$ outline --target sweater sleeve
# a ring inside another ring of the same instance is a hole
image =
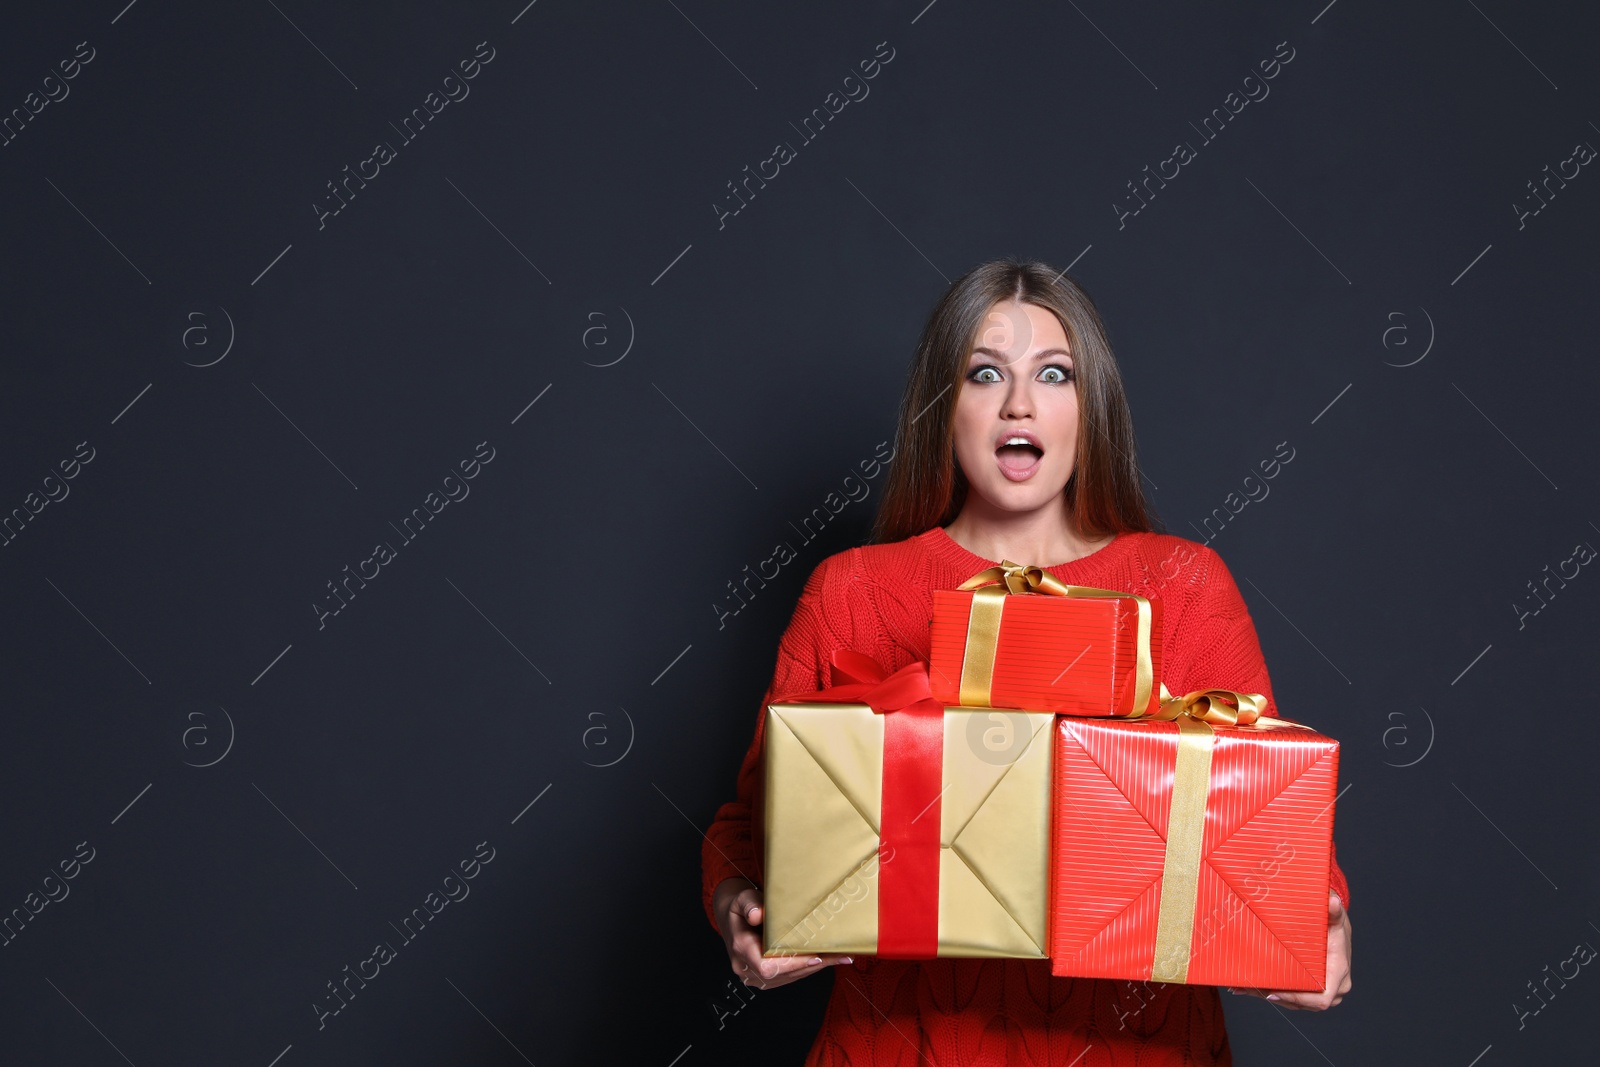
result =
[[[850,577],[847,552],[823,560],[809,576],[790,621],[779,642],[774,674],[758,706],[754,733],[737,775],[735,799],[720,805],[704,835],[702,847],[703,908],[714,929],[720,930],[713,908],[714,889],[726,878],[741,877],[754,882],[755,861],[751,826],[752,808],[762,746],[767,703],[787,695],[813,691],[826,687],[830,678],[829,657],[833,649],[850,644],[839,635],[841,620],[848,630],[846,608]]]
[[[1201,554],[1201,573],[1195,598],[1178,623],[1178,644],[1194,652],[1183,659],[1178,677],[1181,687],[1167,686],[1175,695],[1201,688],[1222,688],[1263,694],[1267,700],[1266,715],[1278,716],[1279,712],[1253,620],[1229,569],[1215,551],[1206,547]],[[1348,883],[1330,843],[1330,886],[1348,909],[1350,901]]]

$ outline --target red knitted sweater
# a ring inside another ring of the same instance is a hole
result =
[[[1021,1065],[1025,1067],[1152,1067],[1165,1064],[1232,1064],[1220,997],[1216,987],[1053,977],[1047,960],[962,958],[909,961],[863,957],[831,969],[836,979],[824,1019],[806,1062],[808,1067]],[[996,565],[958,545],[940,526],[900,542],[849,549],[823,560],[809,578],[779,646],[774,677],[760,704],[755,733],[737,778],[737,799],[719,807],[702,848],[704,906],[714,929],[713,892],[722,880],[752,873],[751,807],[767,702],[822,688],[830,681],[829,653],[840,646],[868,654],[892,671],[929,655],[933,589],[953,588],[981,569]],[[1124,533],[1085,557],[1045,569],[1065,582],[1135,593],[1164,601],[1163,679],[1173,694],[1214,687],[1265,694],[1270,715],[1278,714],[1253,622],[1231,574],[1214,549],[1165,533]],[[1330,886],[1349,904],[1348,887],[1335,859]]]

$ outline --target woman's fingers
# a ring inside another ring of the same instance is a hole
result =
[[[1326,991],[1321,993],[1288,991],[1270,991],[1248,987],[1229,987],[1230,991],[1240,995],[1252,996],[1268,1000],[1282,1007],[1297,1010],[1324,1010],[1339,1003],[1342,998],[1343,991],[1337,994]]]
[[[1342,900],[1337,893],[1329,890],[1327,980],[1322,992],[1298,992],[1290,991],[1268,994],[1263,991],[1240,988],[1234,992],[1265,997],[1287,1009],[1321,1011],[1339,1004],[1352,987],[1350,962],[1351,954],[1351,922]]]
[[[1313,1006],[1311,1002],[1302,998],[1311,997],[1320,997],[1320,994],[1284,992],[1275,994],[1274,1002],[1284,1008],[1296,1010],[1305,1010]]]
[[[730,939],[730,957],[739,962],[749,963],[760,958],[763,946],[759,932],[746,927],[733,931]]]
[[[758,929],[746,925],[733,936],[733,950],[730,955],[735,973],[747,985],[764,989],[786,984],[829,966],[852,961],[847,954],[823,954],[764,957],[762,939]]]
[[[731,967],[737,977],[751,987],[765,989],[787,984],[831,965],[851,962],[851,957],[843,954],[827,954],[763,957],[763,938],[759,928],[764,919],[761,891],[753,886],[744,889],[728,900],[725,909],[725,928]]]
[[[1320,993],[1300,993],[1286,992],[1277,994],[1277,1003],[1282,1007],[1300,1010],[1322,1011],[1338,1004],[1343,998],[1342,994],[1326,992]]]
[[[764,915],[759,902],[759,897],[754,890],[748,890],[731,902],[729,921],[729,939],[730,956],[749,964],[760,959],[763,945],[759,925]]]
[[[753,936],[759,941],[759,934],[753,929],[759,925],[764,915],[758,891],[749,888],[727,902],[724,909],[724,931],[732,949],[735,942],[748,939]]]
[[[761,958],[758,945],[754,955],[736,960],[734,964],[735,973],[748,985],[756,988],[767,989],[784,985],[817,972],[828,966],[851,961],[849,956],[830,954],[817,956],[773,957]]]
[[[739,921],[749,926],[759,925],[764,918],[761,893],[757,888],[752,887],[743,890],[734,897],[730,903],[730,910]]]

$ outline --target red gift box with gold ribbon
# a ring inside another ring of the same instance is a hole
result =
[[[1140,716],[1158,710],[1162,654],[1162,602],[1114,590],[1067,584],[1037,567],[1004,562],[978,573],[954,590],[934,590],[929,673],[934,697],[948,704],[1026,709],[1078,716]]]
[[[1139,720],[1060,718],[1056,721],[1052,848],[1052,974],[1321,992],[1325,983],[1329,870],[1340,743],[1291,720],[1260,716],[1265,698],[1224,690],[1199,690],[1174,699],[1161,685],[1161,711]]]

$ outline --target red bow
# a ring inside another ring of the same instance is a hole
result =
[[[865,703],[881,714],[906,709],[921,701],[944,708],[932,697],[926,662],[916,661],[890,673],[873,657],[841,647],[830,654],[831,684],[828,689],[782,698],[788,702]]]

